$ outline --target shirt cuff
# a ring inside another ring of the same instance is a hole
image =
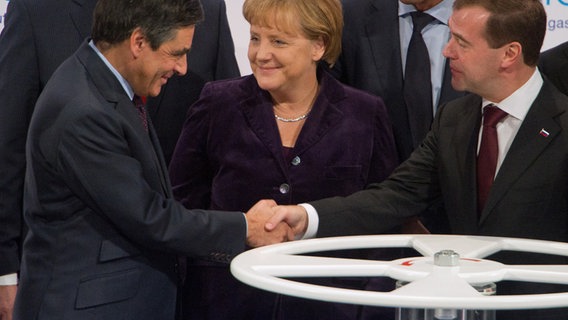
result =
[[[3,275],[5,276],[0,276],[0,286],[18,285],[18,278],[16,273],[12,273],[14,274]]]
[[[308,224],[306,231],[303,236],[300,236],[297,238],[302,239],[309,239],[314,238],[316,237],[319,225],[319,217],[317,212],[315,208],[311,205],[307,203],[298,204],[306,210],[307,214]]]

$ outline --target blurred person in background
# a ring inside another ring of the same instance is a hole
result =
[[[541,53],[539,60],[539,69],[563,94],[568,95],[568,42],[560,44]]]

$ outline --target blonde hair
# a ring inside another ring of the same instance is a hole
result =
[[[299,28],[306,37],[311,40],[317,40],[321,38],[325,47],[325,51],[321,59],[332,65],[333,65],[341,53],[341,41],[343,25],[343,16],[341,4],[338,0],[245,0],[243,7],[243,13],[244,17],[251,25],[255,24],[263,26],[274,26],[278,29],[286,32]]]

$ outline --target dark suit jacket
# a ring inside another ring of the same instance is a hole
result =
[[[61,62],[72,54],[90,32],[91,16],[96,0],[58,1],[13,0],[9,2],[5,22],[5,26],[0,37],[0,74],[0,95],[2,102],[0,113],[0,221],[1,228],[0,241],[0,275],[18,272],[20,261],[19,256],[21,237],[22,191],[25,167],[25,142],[28,126],[37,97],[54,71]]]
[[[174,253],[226,262],[245,248],[246,224],[242,212],[205,212],[201,210],[188,211],[172,198],[167,171],[154,130],[150,127],[149,134],[145,132],[136,110],[119,82],[92,49],[85,43],[54,74],[39,99],[31,121],[27,143],[27,167],[24,197],[24,216],[29,229],[24,245],[21,276],[15,310],[15,319],[95,319],[120,317],[127,319],[173,319],[177,284]]]
[[[4,29],[0,37],[0,89],[1,104],[0,111],[0,262],[0,275],[18,272],[20,261],[19,256],[21,237],[22,190],[25,166],[25,140],[29,122],[38,96],[57,67],[78,48],[81,43],[90,33],[92,14],[96,0],[39,1],[35,0],[11,0],[8,5]],[[152,118],[157,124],[162,145],[171,152],[177,139],[175,126],[179,122],[173,121],[168,125],[163,124],[174,118],[184,120],[187,106],[196,100],[204,81],[239,75],[226,20],[224,0],[204,0],[203,5],[206,21],[196,26],[192,50],[188,57],[188,75],[170,79],[159,98],[150,100]]]
[[[546,81],[522,124],[496,177],[485,208],[478,221],[476,205],[476,152],[481,114],[481,97],[470,95],[448,103],[441,108],[425,141],[384,183],[374,185],[368,189],[345,198],[335,198],[312,203],[320,215],[318,236],[379,233],[396,224],[401,218],[420,213],[432,201],[442,197],[452,233],[459,234],[530,238],[566,242],[568,236],[568,98],[556,90],[552,84]],[[536,255],[501,254],[489,258],[508,263],[551,263],[568,264],[568,259]],[[497,293],[545,292],[552,289],[545,285],[530,284],[525,287],[517,283],[501,285],[497,283]],[[504,316],[498,319],[568,319],[568,310],[551,310],[556,316],[546,317],[539,311],[524,310],[515,316]],[[545,129],[550,135],[540,135],[541,129]]]
[[[237,79],[213,82],[206,85],[200,99],[192,107],[183,129],[170,166],[170,172],[175,195],[187,208],[205,208],[229,210],[248,207],[259,199],[270,198],[281,204],[292,204],[337,195],[346,195],[362,189],[370,183],[381,181],[388,176],[398,161],[386,109],[381,99],[362,91],[345,86],[321,69],[319,74],[320,92],[299,136],[295,147],[287,157],[283,154],[281,139],[274,116],[273,103],[269,94],[260,88],[252,75]],[[185,288],[185,304],[189,306],[187,313],[191,315],[188,319],[271,319],[276,312],[274,295],[247,287],[233,278],[226,266],[202,267],[207,263],[192,261]],[[288,297],[282,297],[279,301],[284,310],[284,319],[354,319],[357,310],[356,306],[292,300]],[[361,283],[353,279],[336,281],[333,285],[362,288]]]
[[[424,137],[427,133],[412,127],[408,111],[403,98],[403,73],[401,55],[398,10],[398,0],[343,0],[343,6],[345,25],[343,33],[342,53],[332,72],[343,82],[382,97],[388,109],[393,126],[394,135],[400,159],[405,160]],[[452,89],[448,62],[446,65],[440,99],[440,104],[464,95]]]
[[[568,42],[565,42],[542,53],[539,60],[539,68],[556,87],[564,94],[568,95]]]

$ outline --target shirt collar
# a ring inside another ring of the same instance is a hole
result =
[[[94,40],[90,40],[89,45],[96,53],[102,60],[104,63],[115,76],[118,80],[131,100],[134,98],[134,93],[132,88],[127,81],[112,65],[100,51],[96,46],[93,41]]]
[[[438,20],[440,22],[447,25],[449,19],[452,13],[454,0],[444,0],[435,6],[425,11],[427,13]],[[404,17],[408,16],[412,12],[417,11],[415,7],[409,4],[405,4],[399,1],[398,11],[399,17]]]
[[[524,85],[519,88],[512,94],[499,103],[495,103],[483,98],[482,104],[483,108],[490,104],[494,104],[504,111],[505,111],[510,115],[522,121],[523,121],[531,106],[538,95],[543,84],[543,79],[538,69],[535,69],[534,73]]]

